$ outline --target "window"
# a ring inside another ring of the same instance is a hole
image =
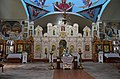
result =
[[[73,30],[71,30],[71,37],[73,34]]]
[[[56,46],[54,45],[52,45],[52,49],[50,50],[55,51],[56,50]]]
[[[40,33],[38,30],[38,35],[39,37]]]
[[[86,36],[88,36],[88,30],[86,30]]]
[[[96,27],[94,27],[94,30],[96,30]]]
[[[55,30],[53,30],[53,35],[55,35]]]
[[[47,52],[47,48],[45,48],[45,55]]]
[[[40,36],[40,30],[37,30],[37,34],[35,35]]]

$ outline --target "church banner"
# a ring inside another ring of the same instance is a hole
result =
[[[29,20],[32,21],[37,19],[43,16],[48,13],[50,12],[46,10],[45,10],[41,8],[40,8],[27,4],[27,7],[29,15]]]
[[[96,22],[98,18],[98,16],[101,10],[103,4],[90,8],[88,8],[88,9],[77,12],[79,14],[90,20],[94,22]]]

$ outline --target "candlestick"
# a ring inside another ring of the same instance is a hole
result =
[[[53,63],[52,59],[53,61],[52,54],[53,56],[53,51],[50,52],[51,57],[51,61],[50,64],[51,62],[50,69],[53,70],[54,68]]]
[[[81,57],[82,53],[80,52],[79,51],[79,56],[80,56],[79,60],[80,64],[79,68],[82,69],[83,69],[82,62],[82,55]]]

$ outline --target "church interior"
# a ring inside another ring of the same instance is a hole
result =
[[[0,0],[0,79],[119,79],[120,77],[120,14],[120,10],[117,10],[120,6],[119,4],[120,0]]]

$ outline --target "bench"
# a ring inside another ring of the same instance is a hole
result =
[[[3,73],[3,69],[4,65],[2,64],[0,64],[0,67],[2,67],[2,71]]]
[[[110,63],[116,63],[116,59],[118,61],[119,59],[120,61],[120,55],[117,53],[105,53],[104,55],[105,57],[104,58],[105,62]],[[117,62],[117,63],[118,63],[119,62]]]

